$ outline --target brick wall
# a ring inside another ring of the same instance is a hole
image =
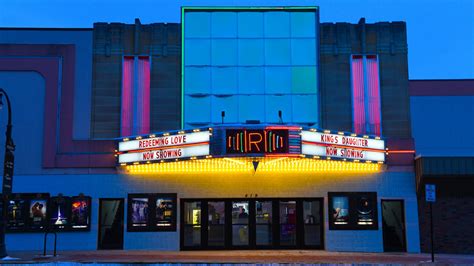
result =
[[[430,220],[429,205],[425,202],[424,187],[425,183],[435,184],[437,197],[436,201],[433,205],[434,247],[436,253],[451,253],[474,254],[474,193],[472,189],[474,186],[474,178],[470,177],[458,178],[452,177],[434,178],[426,178],[419,189],[418,201],[420,228],[420,234],[421,248],[422,252],[431,252],[430,231]]]

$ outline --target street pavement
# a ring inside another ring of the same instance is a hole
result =
[[[431,264],[431,259],[430,254],[386,253],[365,253],[343,252],[335,252],[308,250],[273,250],[223,251],[141,251],[131,250],[109,251],[102,250],[98,251],[58,251],[58,257],[40,257],[41,252],[9,252],[10,256],[19,258],[19,260],[11,261],[1,261],[5,263],[37,264],[46,263],[50,265],[59,263],[71,265],[84,263],[107,264],[131,264],[135,263],[144,264],[160,264],[162,263],[183,264],[275,264],[279,263],[286,264],[366,264],[390,265],[401,264],[410,265]],[[474,255],[461,255],[437,254],[435,258],[436,264],[449,265],[474,265]]]

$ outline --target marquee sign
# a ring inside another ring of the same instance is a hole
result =
[[[213,128],[198,129],[178,132],[170,134],[166,133],[158,135],[138,136],[131,139],[126,138],[118,142],[117,157],[117,164],[120,165],[159,162],[210,157],[242,157],[246,156],[255,157],[269,156],[278,157],[298,156],[302,155],[349,160],[385,162],[385,141],[378,137],[358,136],[348,133],[333,134],[317,131],[316,129],[306,130],[296,126],[256,126],[251,126],[217,126]]]
[[[269,130],[261,129],[228,129],[226,132],[226,154],[237,154],[241,153],[245,154],[274,153],[274,154],[281,153],[288,153],[288,136],[289,138],[288,130],[282,129]]]
[[[210,154],[209,150],[210,132],[208,131],[199,131],[190,133],[176,134],[157,137],[153,137],[143,138],[139,137],[134,140],[125,140],[118,143],[118,163],[123,164],[140,162],[157,161],[182,158],[188,158],[202,156],[206,156]]]
[[[349,136],[342,134],[328,134],[320,132],[307,131],[303,130],[301,133],[302,149],[302,154],[307,155],[347,159],[383,162],[385,161],[385,144],[384,140],[371,138],[364,138],[353,136]]]

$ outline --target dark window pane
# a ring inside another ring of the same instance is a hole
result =
[[[247,245],[249,244],[248,235],[248,226],[246,225],[233,225],[232,228],[232,244],[235,246],[240,246]]]
[[[184,246],[200,246],[201,244],[201,227],[199,226],[192,226],[186,225],[184,228]]]
[[[295,245],[296,245],[296,224],[281,224],[280,227],[280,245],[288,246]]]
[[[248,219],[249,209],[248,205],[249,205],[248,201],[244,201],[240,202],[233,202],[232,205],[232,224],[248,224]]]
[[[259,224],[271,224],[272,222],[272,202],[270,201],[256,201],[256,206],[255,204],[256,210],[256,223]]]
[[[225,235],[224,231],[225,229],[224,225],[214,225],[214,224],[208,226],[208,245],[211,246],[224,246],[225,242]]]
[[[272,234],[271,225],[261,225],[257,224],[256,227],[256,244],[259,245],[271,245],[272,243]]]

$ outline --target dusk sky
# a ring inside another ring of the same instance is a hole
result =
[[[0,17],[0,27],[42,27],[65,28],[91,28],[94,22],[112,22],[133,23],[135,18],[140,18],[142,24],[162,22],[180,22],[180,6],[319,6],[321,22],[344,22],[357,23],[361,17],[365,17],[368,23],[383,21],[407,21],[409,56],[409,79],[459,79],[474,78],[474,0],[361,0],[357,1],[343,0],[330,0],[310,1],[306,0],[290,1],[260,0],[221,1],[215,0],[196,0],[192,1],[174,0],[137,0],[133,1],[117,0],[100,1],[96,0],[72,0],[68,1],[58,0],[1,0]]]

